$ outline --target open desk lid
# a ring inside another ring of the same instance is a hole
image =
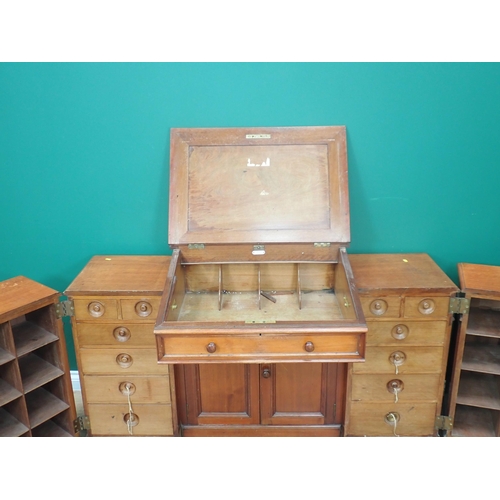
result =
[[[169,244],[173,246],[200,244],[208,245],[292,243],[333,243],[347,245],[350,239],[346,137],[345,126],[325,126],[320,127],[262,128],[191,128],[171,130],[169,231]]]

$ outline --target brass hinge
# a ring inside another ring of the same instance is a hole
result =
[[[440,415],[436,416],[435,423],[435,428],[438,430],[443,430],[448,431],[452,430],[453,426],[453,422],[451,418],[452,417]]]
[[[79,434],[81,432],[85,430],[90,430],[90,421],[88,417],[89,416],[83,415],[85,416],[80,416],[76,418],[73,422],[74,430],[75,434]]]
[[[331,245],[331,243],[329,242],[316,242],[318,243],[314,243],[314,247],[321,248],[326,247],[330,247]]]
[[[470,300],[464,297],[450,297],[449,314],[466,314],[469,312],[470,304]]]
[[[68,299],[63,301],[56,303],[56,314],[57,318],[69,317],[74,316],[74,302]]]
[[[193,244],[188,244],[188,249],[192,250],[193,249],[204,249],[205,247],[205,245],[201,243],[195,243]]]

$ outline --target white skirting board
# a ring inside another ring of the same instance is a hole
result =
[[[80,383],[79,372],[76,370],[71,370],[70,373],[71,377],[71,381],[73,389],[73,391],[81,391],[81,387]]]

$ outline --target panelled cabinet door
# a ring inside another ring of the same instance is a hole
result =
[[[282,364],[260,365],[261,375],[260,379],[261,395],[261,423],[265,425],[323,425],[339,423],[343,422],[343,408],[337,408],[336,402],[337,386],[339,375],[345,384],[344,370],[346,366],[342,364],[314,363],[299,363],[295,364],[283,363]]]
[[[303,430],[309,427],[312,436],[316,432],[329,432],[338,435],[344,418],[344,395],[346,379],[345,365],[338,363],[290,363],[268,364],[224,364],[209,363],[196,365],[176,365],[176,385],[179,419],[183,435],[211,435],[217,426],[222,435],[273,435],[274,430],[280,434],[284,427],[290,429],[302,426]],[[317,431],[319,426],[331,426],[337,429]]]

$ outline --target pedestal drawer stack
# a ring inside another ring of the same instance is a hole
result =
[[[158,365],[155,339],[153,330],[169,264],[169,257],[129,256],[96,256],[90,261],[65,292],[74,303],[73,331],[81,382],[85,413],[89,420],[91,436],[105,435],[166,436],[173,434],[173,420],[170,373],[168,365]]]
[[[451,326],[450,297],[460,291],[426,254],[400,254],[380,255],[352,255],[352,266],[368,327],[365,363],[353,363],[349,365],[346,423],[345,434],[353,436],[417,436],[436,435],[436,417],[440,414],[444,387]]]

